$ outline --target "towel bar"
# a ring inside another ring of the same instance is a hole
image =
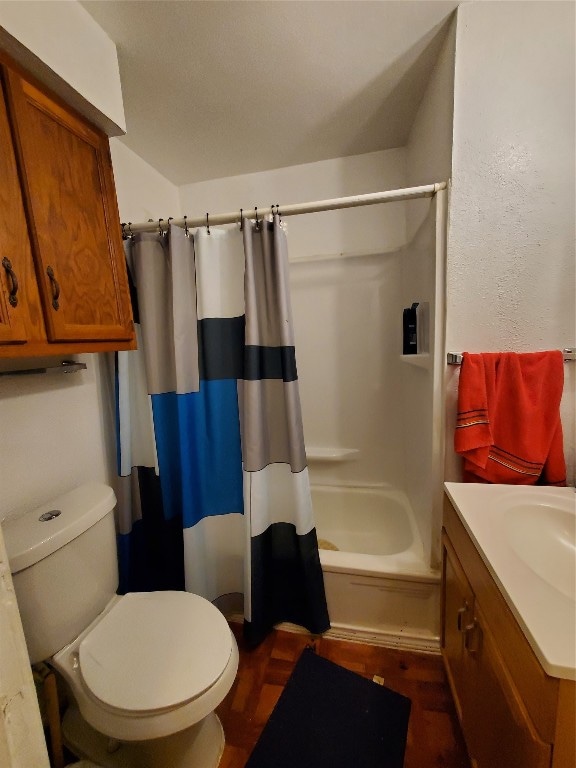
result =
[[[20,369],[4,371],[0,371],[0,377],[22,376],[40,374],[57,374],[77,372],[78,371],[88,369],[85,363],[70,361],[62,361],[61,363],[53,365],[48,365],[44,367]]]
[[[458,353],[448,352],[447,355],[447,365],[460,365],[462,362],[462,354]],[[562,350],[564,357],[564,361],[567,362],[572,361],[576,361],[576,348],[565,348]]]

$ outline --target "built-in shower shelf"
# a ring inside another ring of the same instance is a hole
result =
[[[432,360],[430,354],[426,353],[415,354],[401,355],[401,360],[404,362],[416,367],[427,369],[430,369]]]
[[[310,447],[306,449],[306,456],[308,461],[323,462],[343,462],[353,460],[359,455],[359,449],[349,448],[325,447]]]

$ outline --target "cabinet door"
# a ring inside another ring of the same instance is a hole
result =
[[[108,142],[105,136],[13,71],[7,69],[8,97],[19,164],[48,339],[53,342],[82,341],[128,340],[133,338],[133,328]]]
[[[26,310],[26,284],[33,275],[33,264],[21,191],[4,94],[3,85],[0,77],[0,266],[0,344],[23,343],[27,337],[24,321]]]
[[[464,670],[468,689],[472,695],[467,697],[463,723],[469,750],[478,768],[549,768],[551,757],[551,745],[544,742],[539,738],[511,679],[498,650],[497,644],[488,627],[485,619],[476,604],[474,619],[466,633]]]
[[[442,652],[447,673],[460,722],[463,723],[463,714],[467,685],[465,678],[464,657],[464,635],[466,627],[473,618],[473,594],[458,560],[452,549],[447,537],[443,537],[443,572],[442,615]]]

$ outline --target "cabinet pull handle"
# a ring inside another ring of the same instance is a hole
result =
[[[481,630],[475,617],[472,622],[465,627],[464,645],[467,651],[472,655],[476,655],[480,649],[481,639]]]
[[[468,610],[468,605],[466,604],[459,609],[458,608],[457,615],[457,630],[460,632],[464,632],[463,619],[466,614]]]
[[[18,293],[19,285],[18,280],[14,271],[13,271],[11,262],[8,258],[4,257],[2,260],[2,264],[11,282],[11,287],[9,293],[9,302],[12,307],[16,307],[18,304],[17,291]]]
[[[55,277],[53,269],[51,266],[48,266],[46,272],[50,280],[53,294],[52,299],[52,305],[55,311],[59,309],[59,304],[60,286],[58,282]]]

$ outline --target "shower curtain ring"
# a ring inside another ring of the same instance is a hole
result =
[[[126,223],[121,223],[122,239],[122,240],[126,240],[128,236],[126,232]]]
[[[165,231],[164,230],[164,235],[166,235],[167,236],[169,232],[170,222],[175,217],[169,217],[167,221],[167,227]]]
[[[131,222],[128,222],[128,237],[132,238],[133,236],[134,238],[134,234],[131,228]]]
[[[187,216],[185,215],[183,216],[184,222],[184,228],[185,236],[188,237],[189,237],[189,231],[187,221]]]
[[[165,220],[161,218],[158,220],[158,224],[159,234],[161,237],[163,233],[161,223]]]
[[[207,234],[210,235],[209,216],[208,212],[207,214],[206,212],[206,224]]]
[[[244,225],[243,209],[241,207],[240,212],[240,231],[243,231]]]
[[[281,214],[279,206],[279,204],[276,204],[276,212],[279,218],[279,223],[281,223]]]
[[[255,207],[255,214],[256,226],[256,230],[259,231],[260,229],[260,225],[258,217],[258,209],[259,208]]]

